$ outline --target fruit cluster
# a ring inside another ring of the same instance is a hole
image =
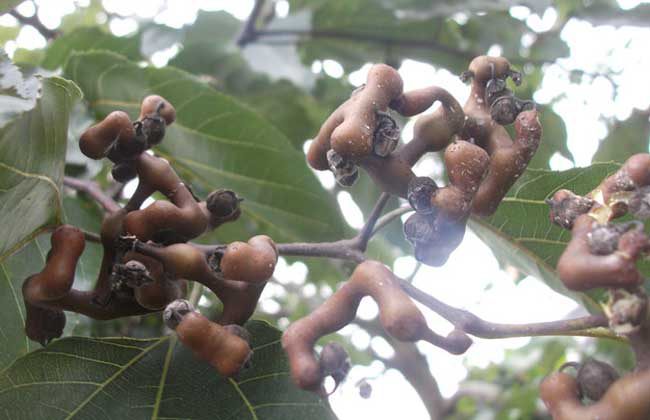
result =
[[[68,225],[59,226],[51,235],[51,246],[44,269],[26,279],[23,286],[23,294],[27,310],[25,330],[28,337],[43,344],[61,336],[66,320],[64,311],[76,312],[96,319],[105,320],[166,310],[166,318],[175,320],[179,338],[200,357],[206,359],[223,375],[233,375],[249,359],[251,351],[240,326],[251,316],[267,280],[272,276],[278,255],[274,242],[267,236],[255,236],[247,242],[235,242],[214,248],[200,246],[187,242],[241,216],[240,199],[233,191],[222,189],[210,193],[204,201],[196,197],[167,161],[148,152],[151,147],[162,142],[167,128],[176,118],[174,107],[162,97],[153,94],[143,100],[139,119],[132,122],[126,112],[113,111],[102,121],[86,130],[80,137],[80,150],[91,159],[108,158],[114,165],[112,170],[113,178],[122,182],[138,177],[137,190],[123,208],[105,215],[100,234],[103,251],[102,262],[94,289],[83,292],[73,288],[76,267],[85,247],[85,237],[81,229]],[[188,281],[198,282],[206,286],[220,298],[224,308],[217,322],[210,321],[177,300],[185,296]],[[145,208],[141,208],[145,200],[158,191],[167,200],[157,200]]]

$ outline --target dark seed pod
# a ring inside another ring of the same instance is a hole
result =
[[[643,229],[643,225],[639,222],[634,221],[632,222],[615,224],[611,223],[596,226],[587,236],[587,240],[591,253],[595,255],[607,255],[611,254],[618,249],[618,243],[622,234],[632,229]]]
[[[406,239],[413,244],[416,245],[422,242],[425,242],[434,235],[435,229],[432,215],[421,214],[419,213],[415,213],[406,220],[403,228]]]
[[[588,243],[592,254],[597,255],[608,255],[613,253],[617,249],[619,240],[621,233],[610,225],[599,225],[592,230],[588,235]]]
[[[427,177],[415,177],[409,182],[407,196],[410,206],[417,212],[423,214],[429,214],[431,213],[436,209],[432,206],[431,199],[438,189],[438,187],[432,179]]]
[[[574,222],[577,217],[588,212],[594,204],[594,200],[587,197],[580,196],[566,189],[560,189],[551,198],[545,201],[550,207],[550,216],[551,222],[566,229],[571,230]]]
[[[320,365],[323,376],[331,376],[333,379],[337,387],[346,377],[351,367],[348,354],[344,348],[339,344],[335,342],[330,342],[324,346],[320,354]]]
[[[142,122],[142,132],[146,140],[148,146],[151,147],[160,143],[161,143],[165,135],[166,130],[166,126],[164,120],[159,117],[155,117],[151,118],[145,118]]]
[[[343,158],[343,157],[331,148],[327,153],[327,158],[330,169],[334,175],[336,180],[341,186],[348,187],[353,185],[357,180],[359,175],[357,166],[352,162]]]
[[[646,186],[638,189],[629,201],[628,205],[628,209],[634,216],[636,218],[641,220],[645,220],[650,218],[650,186]]]
[[[177,299],[167,305],[163,312],[163,319],[166,326],[171,329],[175,330],[182,320],[184,316],[189,313],[194,311],[194,308],[190,302],[186,300],[182,299]]]
[[[244,200],[238,197],[234,191],[223,189],[219,189],[209,194],[206,200],[207,208],[214,217],[221,219],[226,219],[230,220],[236,213],[240,213],[240,202]]]
[[[145,284],[154,282],[153,281],[145,265],[139,261],[131,260],[124,264],[115,264],[113,267],[113,271],[112,276],[115,281],[122,282],[127,286],[133,288],[139,287]]]
[[[496,99],[500,97],[507,96],[511,96],[512,92],[507,89],[506,82],[504,79],[494,78],[488,81],[486,85],[485,94],[486,95],[485,99],[488,105],[492,105]]]
[[[375,154],[381,157],[386,157],[395,150],[399,142],[400,136],[400,130],[398,125],[389,113],[377,111],[377,123],[373,137],[373,150]]]
[[[137,173],[135,165],[132,161],[124,161],[113,166],[111,173],[112,177],[118,182],[125,183],[136,177]]]
[[[500,96],[493,101],[490,107],[491,118],[500,125],[508,125],[513,123],[521,112],[525,110],[531,110],[535,108],[533,101],[525,101],[515,97],[508,91],[511,95]]]
[[[594,401],[599,401],[609,388],[612,383],[619,379],[620,375],[612,366],[604,362],[589,358],[580,365],[576,377],[582,396]]]
[[[61,337],[64,328],[66,324],[66,314],[62,311],[52,310],[39,307],[25,302],[26,311],[25,326],[25,333],[28,338],[39,343],[44,347],[53,339]]]
[[[508,74],[509,76],[516,86],[520,86],[522,82],[522,76],[521,72],[514,70],[511,69]]]
[[[492,119],[499,125],[508,125],[513,123],[520,112],[516,98],[512,96],[501,96],[494,101],[490,107],[490,114]]]
[[[330,342],[324,346],[320,354],[320,363],[322,371],[326,375],[330,375],[334,372],[344,369],[349,365],[348,359],[349,359],[347,352],[341,345],[335,342]]]

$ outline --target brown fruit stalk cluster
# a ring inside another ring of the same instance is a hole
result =
[[[175,111],[172,105],[159,95],[144,98],[138,120],[132,122],[124,111],[113,111],[101,122],[87,129],[80,138],[81,151],[92,159],[109,158],[114,164],[112,172],[115,180],[124,181],[137,177],[140,183],[125,207],[105,215],[100,234],[103,251],[102,262],[94,289],[83,292],[73,288],[76,265],[85,248],[85,237],[82,231],[70,225],[62,225],[51,234],[51,246],[44,269],[26,279],[23,286],[23,294],[27,310],[25,330],[28,337],[43,344],[61,336],[66,321],[64,311],[71,311],[102,320],[165,311],[168,324],[176,329],[180,340],[224,375],[233,375],[249,360],[251,351],[242,326],[253,313],[262,290],[274,271],[278,255],[274,242],[268,236],[255,236],[247,242],[237,242],[215,247],[200,246],[187,242],[241,216],[240,199],[233,191],[223,189],[212,192],[204,201],[199,200],[180,178],[167,161],[148,152],[149,148],[162,142],[167,127],[175,121]],[[187,281],[198,282],[206,286],[218,296],[225,307],[215,323],[193,311],[187,302],[177,300],[186,295]],[[145,208],[141,208],[145,200],[158,191],[168,200],[157,200]]]
[[[613,224],[613,220],[629,214],[636,219],[647,219],[650,200],[650,153],[632,155],[614,174],[605,178],[599,186],[585,196],[580,196],[568,190],[558,190],[549,201],[551,222],[571,231],[572,238],[558,261],[557,273],[567,288],[582,292],[597,288],[608,288],[610,299],[606,311],[611,329],[618,334],[629,338],[633,349],[637,355],[637,369],[619,379],[618,373],[604,363],[588,360],[579,367],[576,378],[560,370],[548,376],[540,386],[541,396],[555,420],[584,419],[640,420],[650,418],[650,371],[644,361],[648,339],[648,303],[646,294],[642,286],[644,278],[636,266],[637,261],[650,252],[650,241],[641,222],[637,220]]]
[[[615,420],[647,420],[650,415],[650,370],[647,369],[630,373],[619,379],[618,373],[606,363],[587,360],[578,371],[577,377],[561,371],[553,373],[545,378],[540,385],[540,394],[554,420],[600,419]],[[592,403],[582,404],[585,399]],[[587,372],[582,372],[588,365]]]
[[[629,213],[638,220],[647,218],[648,194],[650,182],[650,153],[632,155],[618,171],[604,179],[598,187],[583,197],[568,190],[558,190],[549,201],[551,221],[566,229],[571,229],[572,238],[559,260],[557,268],[559,277],[568,288],[579,292],[601,287],[634,291],[642,284],[643,277],[636,267],[636,261],[650,251],[650,240],[643,230],[643,224],[636,221],[616,224],[611,221]]]
[[[405,224],[405,235],[414,245],[416,258],[427,265],[442,266],[462,240],[469,215],[488,216],[494,213],[508,190],[523,172],[534,154],[541,140],[542,130],[533,102],[517,99],[505,85],[509,76],[519,85],[522,75],[512,70],[506,58],[481,56],[474,59],[462,78],[472,82],[470,96],[463,108],[444,88],[434,86],[403,93],[403,84],[397,70],[379,63],[370,69],[366,83],[361,87],[326,120],[308,150],[307,161],[315,170],[331,170],[341,186],[350,186],[358,178],[358,167],[362,167],[383,191],[407,199],[416,212]],[[425,153],[443,151],[449,185],[440,189],[431,178],[416,177],[411,168]],[[389,112],[393,110],[404,116],[413,116],[421,113],[438,100],[442,105],[434,112],[417,118],[414,129],[414,139],[398,148],[400,135],[399,128]],[[515,122],[515,136],[514,141],[503,126]]]
[[[455,330],[445,337],[438,335],[428,327],[423,315],[407,294],[402,290],[395,275],[380,262],[368,260],[358,265],[349,279],[328,299],[318,308],[305,317],[291,324],[283,334],[282,343],[287,353],[291,369],[291,375],[296,385],[304,389],[319,392],[327,375],[332,377],[337,384],[346,377],[338,374],[339,370],[330,368],[331,365],[340,366],[348,357],[343,349],[337,352],[337,363],[332,363],[329,349],[334,343],[327,344],[321,352],[318,359],[314,354],[314,345],[319,338],[339,330],[354,320],[361,299],[369,295],[378,305],[381,324],[386,332],[397,340],[414,342],[421,340],[427,341],[454,354],[463,354],[473,342],[463,331]]]
[[[518,100],[506,86],[506,79],[511,76],[518,85],[520,77],[504,58],[482,56],[474,59],[462,77],[472,81],[470,98],[463,108],[445,89],[436,86],[404,93],[401,78],[395,69],[379,63],[370,69],[366,84],[358,89],[325,122],[307,152],[308,165],[317,170],[331,170],[340,185],[349,186],[358,178],[358,167],[363,168],[384,192],[407,199],[415,212],[404,224],[405,235],[414,244],[416,259],[430,265],[443,265],[462,240],[467,220],[471,214],[483,216],[492,214],[511,186],[523,172],[539,145],[542,129],[532,102]],[[445,337],[435,333],[427,326],[424,316],[400,286],[400,280],[387,268],[377,261],[365,261],[358,265],[349,279],[315,311],[290,325],[283,335],[283,345],[288,354],[293,381],[301,388],[323,393],[323,380],[330,375],[337,385],[344,377],[347,356],[342,349],[334,351],[331,343],[326,345],[318,356],[313,352],[317,340],[340,329],[354,320],[361,299],[368,295],[378,304],[381,324],[389,336],[402,341],[427,341],[454,354],[464,353],[473,342],[463,330],[455,329]],[[440,189],[431,178],[415,176],[411,168],[425,153],[443,151],[449,184]],[[415,123],[413,140],[399,147],[400,131],[390,114],[391,109],[404,116],[419,115],[437,101],[443,105],[431,114],[420,116]],[[515,122],[515,140],[511,138],[503,126]]]

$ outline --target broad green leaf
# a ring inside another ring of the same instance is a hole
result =
[[[0,218],[3,222],[3,230],[0,242],[0,262],[31,239],[45,228],[59,224],[62,220],[62,207],[60,189],[63,173],[69,113],[75,101],[80,98],[81,93],[74,83],[57,77],[45,78],[40,81],[34,78],[25,79],[4,55],[0,60],[0,73],[2,80],[0,91],[0,138],[0,201],[5,205],[0,208]]]
[[[529,169],[511,189],[493,216],[485,220],[473,219],[470,225],[479,237],[490,246],[496,256],[502,263],[514,266],[526,274],[531,275],[542,280],[555,290],[586,304],[590,310],[596,310],[593,300],[598,294],[576,294],[566,289],[557,276],[555,270],[558,259],[571,237],[571,233],[549,222],[549,207],[544,201],[559,189],[565,188],[582,195],[589,192],[599,184],[602,179],[618,169],[618,165],[611,163],[593,164],[587,168],[578,168],[560,172],[537,169]],[[647,271],[647,267],[643,267],[643,271]]]
[[[55,39],[47,49],[42,63],[42,67],[52,70],[63,66],[68,58],[73,52],[95,50],[109,50],[124,55],[130,59],[141,59],[139,38],[135,36],[127,37],[117,37],[97,27],[93,26],[80,28],[65,34]]]
[[[229,419],[330,419],[335,418],[326,403],[314,394],[300,390],[293,386],[288,373],[288,363],[280,342],[280,332],[261,321],[251,321],[246,325],[253,338],[251,345],[253,349],[252,367],[242,372],[235,378],[223,378],[207,363],[198,359],[173,336],[144,340],[125,338],[94,339],[71,337],[56,341],[45,348],[22,357],[0,375],[0,404],[5,419],[95,419],[100,418],[123,419]]]
[[[648,112],[636,111],[626,120],[616,122],[610,129],[606,138],[601,141],[598,149],[593,158],[594,162],[614,161],[622,163],[631,155],[637,153],[648,153],[650,137],[650,122]]]
[[[239,239],[255,234],[268,234],[277,241],[324,240],[341,237],[341,230],[338,209],[307,167],[303,153],[294,149],[285,136],[277,129],[248,108],[227,96],[215,91],[189,74],[173,68],[143,68],[118,55],[104,52],[91,52],[71,55],[64,72],[81,86],[91,107],[100,117],[116,109],[122,109],[137,117],[142,98],[151,93],[157,93],[168,99],[177,108],[177,121],[168,128],[166,138],[158,150],[201,195],[218,188],[231,188],[245,198],[242,218],[236,223],[226,225],[218,231],[221,240]]]

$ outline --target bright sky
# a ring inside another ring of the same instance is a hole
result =
[[[650,63],[647,46],[650,30],[645,28],[594,27],[585,22],[570,21],[561,35],[571,48],[571,56],[547,68],[542,87],[533,98],[540,103],[547,103],[556,98],[560,98],[554,106],[555,111],[564,116],[568,131],[568,144],[578,166],[588,165],[599,141],[607,135],[604,118],[626,119],[634,108],[645,109],[650,105],[650,80],[647,73]],[[577,308],[574,302],[553,292],[536,279],[528,278],[515,286],[509,274],[500,270],[489,249],[469,232],[463,243],[443,268],[422,268],[413,280],[417,286],[450,304],[467,309],[488,320],[498,322],[535,322],[561,318]],[[395,370],[384,371],[382,363],[376,362],[368,367],[353,367],[347,382],[332,396],[332,405],[341,419],[386,418],[428,419],[426,411],[414,391]],[[134,15],[178,28],[194,21],[198,10],[226,10],[242,20],[247,16],[254,0],[168,0],[166,8],[163,0],[104,0],[103,4],[108,11],[122,15]],[[430,345],[420,345],[445,396],[451,396],[467,373],[466,366],[485,366],[491,362],[502,362],[505,350],[527,344],[528,339],[503,340],[477,340],[465,356],[452,356]],[[427,64],[408,60],[399,68],[407,90],[434,84],[444,86],[462,102],[467,98],[468,88],[456,76]],[[69,13],[78,5],[85,5],[89,0],[37,0],[40,18],[48,27],[55,28],[64,14]],[[511,8],[512,16],[525,21],[535,32],[551,29],[557,16],[553,9],[548,9],[542,16],[534,15],[525,7]],[[353,344],[361,349],[371,346],[381,356],[390,357],[392,349],[383,339],[371,339],[363,330],[347,326],[341,333],[351,335]],[[613,87],[605,77],[584,78],[581,84],[570,84],[568,70],[577,69],[596,74],[608,66],[620,71],[614,78],[618,84],[618,96],[613,100]],[[275,273],[281,283],[303,284],[308,274],[304,264],[298,263],[289,266],[282,258]],[[24,27],[16,42],[11,41],[4,46],[11,55],[16,48],[41,48],[46,42],[32,27]],[[348,192],[339,193],[338,201],[349,224],[358,228],[363,222],[363,216]],[[269,284],[260,304],[262,310],[273,313],[281,309],[273,297],[283,292],[281,286]],[[323,71],[334,77],[342,77],[342,67],[332,59],[314,63],[311,70],[316,73]],[[128,34],[137,28],[136,19],[111,19],[110,28],[117,35]],[[408,276],[416,266],[413,257],[404,257],[397,260],[393,268],[399,276]],[[370,400],[359,398],[355,383],[363,377],[372,378],[373,394]],[[441,173],[441,166],[428,158],[416,167],[417,174]],[[451,326],[425,309],[431,328],[441,333],[447,333]],[[301,287],[304,297],[327,296],[332,290],[308,285]],[[366,298],[361,305],[360,316],[367,319],[377,315],[376,305]],[[369,64],[350,76],[350,81],[356,85],[363,83]],[[550,161],[555,169],[567,169],[573,164],[557,155]],[[163,65],[178,49],[171,49],[154,57],[154,64]],[[331,188],[334,181],[330,174],[317,174],[324,186]],[[29,1],[19,7],[21,13],[31,15],[35,10]],[[287,14],[288,2],[279,2],[276,11],[280,17]],[[632,0],[618,0],[622,8],[632,8],[640,2]],[[16,25],[15,18],[6,15],[0,19],[0,25]],[[411,138],[412,122],[404,130],[404,139]],[[497,55],[500,49],[496,45],[488,53]]]

